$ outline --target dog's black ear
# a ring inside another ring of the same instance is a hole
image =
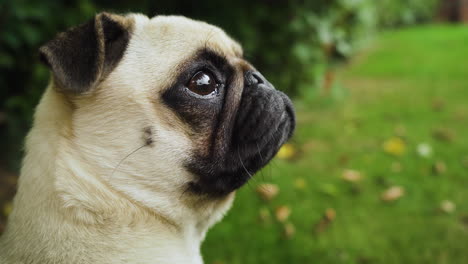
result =
[[[52,71],[55,83],[57,88],[66,93],[79,94],[89,91],[94,87],[110,73],[122,58],[128,44],[133,23],[127,18],[122,16],[106,13],[100,13],[91,20],[85,23],[59,34],[52,40],[48,42],[39,49],[40,58]]]

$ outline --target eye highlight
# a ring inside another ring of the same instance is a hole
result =
[[[219,85],[216,80],[215,78],[210,72],[206,71],[198,71],[197,73],[192,76],[190,80],[187,84],[186,87],[191,91],[201,96],[203,96],[214,95],[218,93],[218,89]]]

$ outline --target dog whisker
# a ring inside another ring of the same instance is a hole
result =
[[[263,164],[264,162],[264,160],[259,147],[258,142],[256,142],[256,144],[258,155],[259,155],[262,162]],[[265,176],[263,170],[260,170],[260,174],[262,181],[265,181]]]
[[[258,145],[258,142],[256,142],[257,150],[263,164],[264,161],[260,150],[260,149]]]
[[[237,151],[239,159],[240,162],[242,166],[249,176],[249,178],[250,180],[253,176],[247,169],[244,164],[240,156],[239,148],[238,146]]]
[[[132,152],[127,155],[121,160],[120,161],[117,165],[113,170],[111,174],[110,178],[113,178],[113,176],[116,171],[125,160],[138,151],[143,148],[147,146],[148,146],[148,142],[145,142],[145,144],[132,151]]]

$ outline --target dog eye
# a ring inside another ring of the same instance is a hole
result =
[[[187,88],[191,91],[199,95],[204,96],[208,95],[217,94],[218,92],[218,86],[219,86],[212,74],[208,72],[204,71],[200,71],[193,75],[192,77],[187,85]]]

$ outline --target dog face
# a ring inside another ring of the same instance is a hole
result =
[[[121,16],[103,13],[98,15],[91,21],[59,35],[40,49],[42,59],[52,70],[55,90],[64,95],[66,103],[72,111],[64,124],[63,132],[84,164],[93,171],[93,175],[107,183],[119,192],[149,207],[161,207],[161,201],[166,201],[165,206],[170,207],[183,196],[216,199],[226,196],[244,184],[275,155],[279,148],[292,134],[295,124],[292,104],[286,95],[278,91],[252,66],[243,58],[241,47],[220,29],[202,22],[174,16],[158,16],[151,19],[141,15]]]

